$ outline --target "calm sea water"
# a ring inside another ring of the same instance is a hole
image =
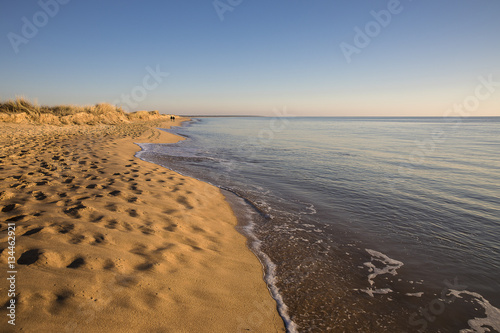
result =
[[[189,138],[182,142],[170,145],[144,144],[140,157],[213,184],[236,194],[231,200],[246,227],[242,229],[252,242],[252,247],[268,270],[266,277],[289,331],[310,332],[457,332],[500,332],[500,144],[500,118],[199,118],[172,131]]]

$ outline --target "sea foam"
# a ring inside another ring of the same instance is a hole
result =
[[[374,294],[387,294],[393,291],[389,288],[375,288],[375,278],[380,275],[386,274],[397,275],[397,270],[404,265],[403,262],[395,260],[380,252],[373,250],[369,249],[365,249],[371,256],[371,262],[365,262],[364,266],[368,267],[369,271],[368,280],[370,287],[366,289],[359,290],[366,293],[372,297],[374,297]],[[376,267],[374,262],[378,262],[386,266],[380,268]]]
[[[492,332],[488,327],[490,327],[497,331],[500,331],[500,309],[497,308],[490,304],[491,303],[481,295],[477,293],[464,290],[460,291],[455,290],[451,290],[447,295],[452,295],[459,298],[463,298],[462,294],[463,295],[468,295],[472,297],[475,302],[484,308],[486,317],[475,318],[468,320],[468,324],[470,328],[460,330],[460,333],[481,333]]]

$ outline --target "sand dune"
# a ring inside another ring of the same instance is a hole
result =
[[[1,310],[0,331],[53,332],[278,332],[285,330],[262,278],[262,268],[255,256],[246,248],[245,238],[234,229],[237,222],[224,197],[217,188],[136,158],[133,153],[139,149],[133,142],[175,142],[179,137],[154,129],[160,123],[127,123],[119,126],[37,126],[0,123],[0,219],[2,223],[0,265],[7,271],[7,223],[16,223],[17,294],[15,331],[7,322],[5,305]],[[0,303],[7,304],[7,283],[1,282]]]

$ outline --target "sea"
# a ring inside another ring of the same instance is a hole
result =
[[[265,271],[264,277],[288,332],[500,332],[500,117],[438,118],[250,117],[200,117],[168,130],[187,139],[174,144],[142,144],[138,157],[217,186],[223,191],[241,222],[237,229],[247,236],[249,247],[261,261]],[[258,320],[249,318],[247,325],[258,324]]]

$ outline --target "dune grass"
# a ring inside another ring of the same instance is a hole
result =
[[[43,105],[41,106],[31,102],[22,97],[18,97],[14,100],[8,100],[4,102],[0,102],[0,113],[12,114],[25,113],[31,116],[43,114],[51,114],[58,117],[72,115],[83,112],[95,115],[104,114],[112,112],[117,112],[125,114],[123,109],[107,103],[100,103],[95,105],[89,106],[66,105],[48,106]]]

